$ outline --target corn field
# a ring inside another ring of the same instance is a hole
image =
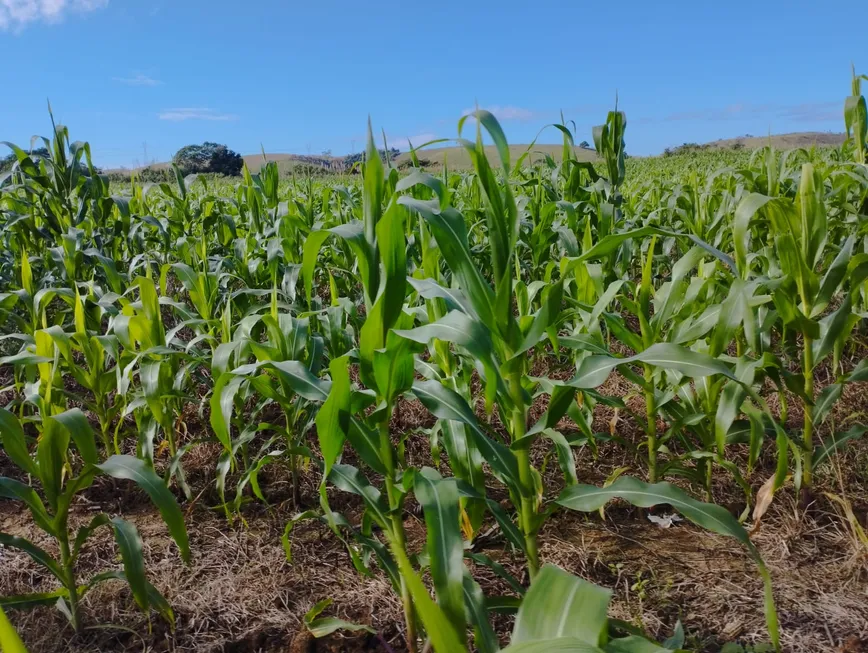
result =
[[[41,159],[10,143],[17,162],[0,180],[0,308],[1,316],[0,495],[42,533],[38,541],[0,531],[1,557],[29,556],[35,591],[0,597],[0,649],[24,651],[12,625],[34,606],[54,606],[68,621],[67,638],[94,626],[111,607],[88,595],[102,584],[123,583],[148,622],[172,630],[179,610],[151,582],[135,521],[111,510],[73,519],[96,487],[154,504],[174,545],[168,555],[181,576],[198,552],[185,524],[194,508],[214,512],[228,529],[253,529],[258,509],[272,510],[268,487],[277,477],[290,488],[280,502],[292,508],[279,543],[290,566],[302,525],[316,522],[360,579],[385,578],[404,611],[388,650],[613,653],[694,650],[680,621],[664,637],[608,614],[612,591],[548,562],[539,538],[553,519],[600,520],[616,507],[631,519],[682,520],[734,542],[753,566],[769,650],[783,650],[775,579],[754,539],[773,503],[785,495],[807,515],[822,497],[814,477],[866,432],[864,413],[832,421],[835,406],[850,385],[868,381],[865,318],[868,314],[868,183],[865,100],[856,74],[843,111],[848,140],[837,149],[708,153],[696,159],[627,160],[625,113],[615,110],[592,132],[598,163],[578,162],[567,123],[547,127],[564,141],[560,161],[528,151],[514,161],[498,120],[482,109],[458,121],[457,143],[469,152],[473,169],[400,172],[381,157],[369,124],[366,160],[352,176],[281,179],[273,161],[237,180],[180,175],[173,183],[112,185],[93,165],[90,148],[54,122]],[[324,596],[303,615],[311,637],[375,631],[371,625],[323,615],[336,597]],[[82,558],[101,530],[113,534],[117,563],[84,575]],[[589,484],[586,466],[613,452],[623,462],[601,483]],[[396,429],[409,408],[424,412],[421,428]],[[720,484],[736,489],[738,507],[721,504]],[[623,380],[621,396],[600,390],[614,374]],[[416,464],[409,447],[430,450],[429,464]],[[207,478],[188,461],[208,455]],[[496,578],[502,593],[486,592],[482,578]],[[422,524],[423,539],[407,532],[413,521]],[[508,569],[500,560],[508,553],[521,563]],[[483,143],[493,143],[498,155],[489,159]],[[857,515],[850,524],[865,537]]]

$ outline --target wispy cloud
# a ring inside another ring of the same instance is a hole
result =
[[[528,121],[537,118],[537,113],[529,109],[509,105],[505,106],[493,105],[491,106],[479,107],[490,112],[500,121]],[[461,115],[471,115],[476,109],[474,108],[466,108]]]
[[[189,120],[226,121],[238,120],[238,116],[232,114],[222,113],[210,108],[176,108],[172,109],[166,109],[158,114],[158,119],[177,122]]]
[[[113,80],[119,83],[130,86],[153,87],[163,84],[163,82],[143,74],[138,74],[132,77],[114,77]]]
[[[8,30],[19,31],[29,24],[36,22],[56,23],[62,20],[67,12],[89,12],[106,6],[110,0],[0,0],[0,30]]]

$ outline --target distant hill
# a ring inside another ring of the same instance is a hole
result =
[[[472,164],[468,153],[463,146],[455,146],[451,147],[433,148],[417,151],[417,156],[422,164],[434,167],[442,167],[445,161],[449,167],[459,169],[469,168]],[[539,160],[548,154],[558,161],[562,158],[563,146],[559,144],[538,144],[533,146],[528,157],[529,160]],[[574,150],[579,161],[595,161],[597,157],[595,150],[575,147]],[[511,163],[514,164],[521,155],[528,149],[528,144],[509,145]],[[491,162],[499,162],[496,146],[490,145],[485,147],[486,154]],[[410,153],[404,153],[399,156],[397,161],[398,165],[406,161],[410,161]]]
[[[846,135],[842,133],[818,132],[796,132],[767,136],[757,136],[747,135],[739,137],[719,140],[704,144],[706,147],[721,149],[738,149],[743,148],[754,149],[766,146],[770,142],[775,149],[782,150],[798,148],[808,148],[812,146],[823,147],[831,146],[836,147],[840,145],[845,141]]]
[[[714,141],[696,146],[705,149],[755,149],[771,143],[775,149],[782,150],[797,148],[839,146],[845,141],[845,134],[825,132],[796,132],[766,136],[756,136],[748,135]],[[465,169],[471,166],[469,155],[462,146],[428,148],[416,152],[424,167],[441,168],[445,161],[451,169]],[[343,157],[301,155],[288,153],[265,153],[267,160],[277,162],[282,172],[288,172],[291,166],[311,162],[339,162]],[[537,144],[532,148],[529,160],[539,160],[547,154],[559,162],[562,152],[562,144]],[[257,171],[263,163],[263,153],[243,155],[244,161],[252,171]],[[595,150],[575,147],[576,156],[581,161],[596,161],[597,157]],[[512,144],[510,148],[510,156],[513,163],[527,150],[528,144]],[[491,162],[498,161],[498,156],[495,146],[486,146],[486,152]],[[409,164],[410,157],[409,153],[402,153],[395,162],[400,166]],[[169,164],[165,162],[152,164],[152,168],[166,168]],[[672,147],[673,150],[682,146],[678,144]]]

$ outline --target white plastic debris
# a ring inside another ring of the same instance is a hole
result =
[[[678,522],[683,521],[682,517],[674,513],[672,514],[658,516],[651,514],[648,515],[648,519],[659,527],[662,528],[669,528]]]

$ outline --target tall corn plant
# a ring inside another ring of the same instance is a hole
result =
[[[387,181],[369,123],[366,156],[363,172],[363,219],[310,234],[305,244],[303,274],[307,297],[310,302],[316,256],[325,240],[334,234],[347,243],[356,257],[364,296],[365,321],[360,330],[357,350],[359,377],[366,390],[360,392],[351,390],[348,355],[333,358],[329,365],[331,381],[327,397],[316,418],[317,433],[323,458],[323,483],[321,487],[321,502],[330,526],[338,533],[345,526],[358,543],[376,554],[385,568],[394,569],[393,557],[406,556],[406,537],[403,520],[403,507],[413,475],[406,470],[391,437],[389,426],[396,402],[413,382],[413,358],[409,343],[391,332],[394,327],[404,328],[412,324],[412,316],[403,311],[407,282],[405,227],[406,211],[392,196],[383,210],[384,199],[393,193],[394,178]],[[341,489],[361,496],[367,510],[361,530],[353,529],[345,518],[332,512],[327,501],[326,480]],[[403,578],[392,573],[393,581],[400,590],[405,614],[408,648],[415,650],[417,635],[417,619],[412,598]],[[373,486],[359,469],[339,462],[344,444],[348,439],[362,461],[383,478],[383,492]],[[388,552],[370,536],[371,523],[381,528],[389,544]],[[357,554],[352,552],[357,565],[363,567]],[[373,404],[373,411],[364,410]]]
[[[861,317],[853,308],[854,295],[868,275],[868,264],[865,253],[854,255],[855,237],[850,235],[839,247],[828,239],[829,226],[825,203],[825,178],[810,162],[802,166],[797,196],[792,200],[753,193],[746,196],[738,206],[733,227],[733,235],[736,263],[741,277],[746,280],[751,274],[751,239],[767,230],[770,247],[767,254],[771,279],[767,280],[785,335],[798,338],[800,374],[790,385],[802,404],[804,418],[801,442],[803,500],[808,498],[815,464],[815,428],[819,419],[828,412],[837,397],[827,392],[819,404],[813,384],[816,366],[831,355],[832,369],[837,372],[841,355],[849,335]],[[840,302],[835,307],[838,290],[848,286]],[[838,389],[849,377],[839,375]]]
[[[868,110],[865,98],[861,93],[861,80],[868,80],[868,75],[857,75],[853,66],[851,95],[846,98],[844,110],[845,127],[848,139],[852,139],[855,152],[854,153],[856,160],[861,163],[866,163],[866,144],[868,144]]]

